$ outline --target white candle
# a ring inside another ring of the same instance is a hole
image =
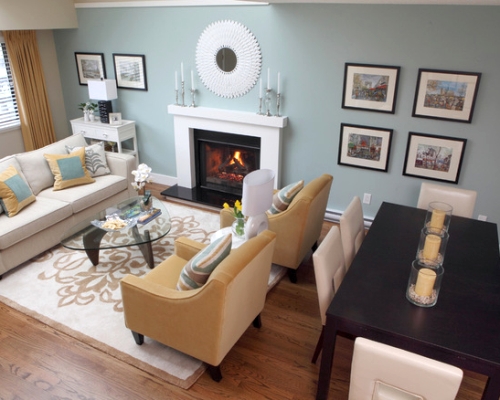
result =
[[[175,73],[175,90],[178,90],[178,74],[176,70]]]
[[[184,82],[184,73],[183,66],[183,62],[181,62],[181,82]]]
[[[267,88],[269,91],[270,87],[270,68],[268,68],[267,81]]]
[[[260,78],[260,85],[259,94],[259,98],[262,98],[263,87],[262,86],[262,78]]]
[[[277,94],[280,94],[280,72],[278,72],[277,85]]]
[[[191,89],[194,90],[194,77],[193,70],[191,70]]]

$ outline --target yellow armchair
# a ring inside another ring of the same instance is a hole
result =
[[[252,322],[256,327],[260,327],[260,314],[264,307],[276,235],[270,231],[265,231],[235,249],[215,268],[205,285],[197,289],[186,291],[177,291],[176,285],[183,266],[205,245],[186,238],[178,238],[175,243],[175,253],[152,270],[142,277],[127,275],[121,281],[121,287],[126,327],[131,330],[137,344],[143,344],[144,336],[148,337],[207,363],[212,378],[217,381],[221,380],[220,364],[226,355]]]
[[[310,249],[315,249],[321,232],[333,177],[328,174],[324,174],[308,183],[294,198],[286,210],[278,214],[268,215],[269,223],[268,229],[276,233],[276,244],[272,262],[288,268],[290,281],[297,282],[296,271],[306,256]],[[234,220],[230,209],[222,209],[220,213],[220,228],[230,226]]]

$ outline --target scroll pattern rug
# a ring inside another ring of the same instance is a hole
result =
[[[100,264],[94,267],[83,251],[73,251],[60,246],[56,246],[12,271],[5,274],[0,282],[0,300],[10,306],[117,358],[183,388],[189,388],[201,375],[206,367],[202,362],[147,338],[142,346],[136,345],[129,330],[125,328],[119,282],[127,274],[142,275],[150,271],[138,247],[131,247],[100,251]],[[205,243],[209,243],[210,237],[219,227],[219,217],[217,213],[209,212],[173,203],[166,202],[166,207],[171,217],[172,227],[168,235],[153,244],[155,264],[173,254],[173,242],[177,237],[184,236]],[[285,269],[277,266],[273,266],[269,282],[269,288],[275,285],[285,275]]]

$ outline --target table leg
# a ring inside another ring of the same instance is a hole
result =
[[[86,253],[88,257],[94,266],[99,263],[99,245],[102,239],[107,232],[96,227],[90,230],[90,231],[83,235],[83,239],[84,247]]]
[[[500,371],[496,371],[494,375],[489,377],[487,381],[485,389],[483,393],[482,400],[499,400],[500,398]]]
[[[145,243],[139,244],[139,248],[145,259],[150,269],[154,269],[154,260],[149,230],[144,230],[144,241],[142,238],[138,230],[137,226],[133,226],[132,231],[134,236],[138,242],[145,241]]]
[[[329,388],[330,383],[334,352],[337,333],[337,329],[335,321],[327,316],[327,319],[324,331],[323,346],[321,358],[321,363],[319,375],[316,399],[319,400],[324,400],[328,398]]]

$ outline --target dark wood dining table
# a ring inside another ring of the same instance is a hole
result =
[[[321,364],[316,399],[324,399],[328,397],[336,337],[338,333],[367,338],[488,376],[482,400],[500,400],[500,261],[497,224],[460,217],[452,217],[449,229],[449,238],[443,265],[445,271],[436,305],[429,308],[418,307],[406,300],[406,291],[412,262],[415,258],[426,211],[420,209],[383,202],[353,262],[327,311]]]

